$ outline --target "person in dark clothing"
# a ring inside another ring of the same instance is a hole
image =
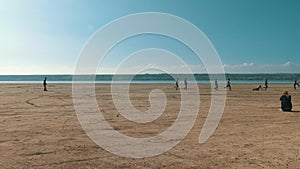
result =
[[[255,88],[251,90],[256,91],[260,91],[258,90],[262,89],[261,85],[259,85]]]
[[[281,103],[281,107],[282,111],[290,111],[292,110],[292,106],[291,97],[286,90],[280,98]]]
[[[180,89],[179,88],[179,82],[177,77],[175,85],[176,90]]]
[[[218,90],[218,82],[219,81],[215,80],[215,90]]]
[[[299,82],[296,80],[294,80],[294,89],[296,90],[297,85],[299,87],[300,87]]]
[[[46,76],[43,82],[44,90],[45,91],[47,91],[47,87],[45,86],[47,86],[47,82],[45,81],[47,81],[47,77]]]
[[[268,86],[268,78],[266,78],[265,81],[265,85],[264,89],[267,90]]]
[[[227,89],[231,90],[231,83],[229,78],[227,81],[227,84],[225,88],[229,88]]]

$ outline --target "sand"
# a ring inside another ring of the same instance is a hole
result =
[[[158,156],[138,159],[122,157],[113,154],[101,148],[90,139],[81,127],[74,110],[72,95],[72,86],[67,84],[48,84],[48,92],[42,92],[42,86],[37,84],[0,84],[0,168],[201,168],[205,169],[234,168],[300,168],[300,112],[287,113],[279,111],[280,104],[279,99],[283,91],[288,90],[292,96],[294,106],[294,110],[300,110],[300,90],[293,90],[292,85],[270,85],[269,91],[251,91],[258,85],[233,85],[233,90],[228,92],[225,110],[221,121],[217,129],[205,144],[198,144],[198,137],[209,110],[211,95],[209,85],[200,85],[199,89],[201,96],[200,112],[192,129],[186,137],[176,146],[170,150]],[[118,113],[113,104],[109,85],[97,85],[96,91],[99,106],[108,122],[121,133],[134,137],[147,137],[154,136],[168,128],[176,119],[180,105],[180,94],[170,85],[131,85],[130,90],[131,101],[136,108],[145,112],[149,107],[148,97],[150,90],[160,88],[167,94],[168,101],[166,109],[163,115],[153,123],[141,124],[130,122],[121,116],[117,117]]]

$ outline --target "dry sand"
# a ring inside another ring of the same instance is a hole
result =
[[[225,110],[218,128],[209,140],[203,144],[198,143],[199,134],[208,112],[210,104],[210,85],[199,85],[201,101],[200,112],[193,128],[184,140],[169,151],[154,157],[138,159],[120,157],[106,151],[95,144],[86,134],[81,127],[75,113],[72,98],[72,85],[50,84],[47,92],[42,92],[42,85],[32,84],[0,84],[0,168],[212,168],[216,169],[233,168],[300,168],[300,112],[287,113],[279,111],[279,98],[283,91],[288,90],[292,96],[294,109],[300,111],[300,90],[293,90],[291,85],[270,85],[269,91],[251,91],[257,85],[233,85],[233,90],[228,92]],[[132,85],[130,89],[130,95],[133,106],[142,111],[146,111],[149,107],[148,96],[151,89],[160,88],[166,92],[168,100],[166,110],[160,119],[146,125],[136,124],[127,120],[121,116],[117,117],[118,113],[113,104],[109,85],[97,85],[96,91],[99,104],[105,117],[115,129],[130,136],[139,137],[153,136],[169,127],[175,119],[178,113],[180,102],[180,94],[170,85]]]

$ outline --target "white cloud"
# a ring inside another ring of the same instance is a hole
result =
[[[236,69],[249,68],[255,66],[255,65],[252,61],[251,63],[243,62],[245,63],[234,65],[224,64],[224,68],[227,69],[225,68],[232,69]]]
[[[252,63],[245,63],[234,65],[224,64],[224,68],[226,72],[231,73],[300,73],[300,64],[293,63],[293,62],[288,61],[282,64],[266,64],[258,65],[251,62]]]
[[[292,63],[294,62],[287,61],[287,62],[280,64],[256,64],[252,62],[246,63],[248,62],[246,62],[239,64],[232,65],[228,64],[224,64],[223,67],[226,73],[300,73],[300,64]],[[116,72],[121,73],[120,72],[127,74],[128,73],[138,73],[136,72],[149,73],[157,72],[159,73],[159,71],[155,71],[155,69],[158,70],[167,70],[167,73],[189,73],[189,69],[194,73],[207,73],[207,69],[208,69],[213,73],[219,73],[220,68],[215,66],[206,67],[203,65],[174,65],[166,66],[168,65],[161,66],[153,64],[147,64],[149,65],[142,66],[122,67]],[[98,72],[99,73],[112,73],[117,71],[114,69],[116,68],[102,67],[101,67]],[[165,71],[161,71],[160,73],[162,73]]]
[[[294,65],[297,65],[292,63],[293,62],[287,61],[287,62],[282,65],[282,66],[286,67],[290,67]]]

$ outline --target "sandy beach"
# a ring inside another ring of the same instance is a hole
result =
[[[74,109],[72,97],[72,84],[48,84],[48,92],[43,92],[42,84],[0,84],[0,168],[127,168],[201,168],[205,169],[262,168],[270,169],[279,168],[300,168],[300,111],[300,90],[294,90],[291,85],[280,85],[270,84],[268,91],[252,91],[257,85],[232,85],[233,90],[228,92],[224,114],[217,129],[205,144],[198,144],[198,138],[210,106],[211,90],[209,85],[199,85],[200,98],[200,110],[194,126],[185,139],[169,151],[155,157],[136,159],[117,156],[101,148],[90,139],[81,127]],[[138,110],[144,111],[148,110],[150,105],[148,100],[149,92],[154,89],[160,89],[165,92],[168,100],[164,114],[152,123],[138,124],[131,122],[121,116],[117,116],[118,112],[114,106],[109,85],[96,85],[96,91],[97,101],[104,116],[113,128],[124,134],[134,137],[147,137],[154,136],[168,128],[173,123],[177,116],[180,108],[180,94],[169,84],[159,85],[130,85],[130,100]],[[281,112],[279,98],[286,89],[292,96],[293,108],[297,112]]]

